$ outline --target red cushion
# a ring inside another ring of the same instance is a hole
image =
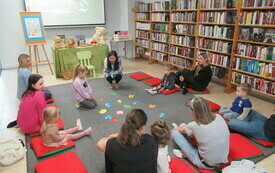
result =
[[[68,140],[67,145],[63,145],[59,147],[47,147],[42,144],[42,137],[40,136],[33,138],[30,140],[30,144],[34,151],[37,157],[43,157],[54,154],[61,151],[74,147],[75,145],[73,141],[69,141]]]
[[[199,168],[192,163],[188,160],[190,164],[194,167],[194,169],[201,173],[214,173],[218,172],[216,171],[217,170],[220,170],[229,165],[231,163],[228,163],[224,164],[217,168],[216,167],[216,170],[215,170],[215,169],[207,169]]]
[[[136,74],[131,75],[129,76],[136,80],[140,81],[141,80],[152,78],[153,77],[145,73],[138,73]]]
[[[57,124],[58,124],[58,128],[61,130],[64,129],[64,126],[62,121],[60,117],[59,119],[54,122]],[[41,135],[40,132],[35,132],[28,135],[31,137],[40,136]]]
[[[53,97],[51,98],[46,100],[47,105],[49,103],[53,103],[54,102],[54,98]]]
[[[237,133],[231,133],[230,136],[230,148],[229,155],[228,157],[229,161],[245,159],[247,159],[259,156],[264,154],[262,150],[256,146],[243,136]]]
[[[207,100],[205,101],[209,101],[208,102],[210,106],[210,110],[213,112],[214,112],[220,109],[221,107],[221,106],[211,101]],[[187,105],[189,105],[189,101],[188,101],[184,103]]]
[[[188,92],[192,94],[210,94],[211,93],[210,90],[207,89],[203,91],[197,91],[190,88],[187,88]]]
[[[88,172],[84,165],[79,158],[75,153],[71,151],[48,159],[46,159],[37,163],[35,166],[35,172],[38,173],[81,173],[86,173]]]
[[[258,144],[263,145],[261,146],[269,147],[275,145],[275,142],[271,142],[258,139],[254,138],[251,137],[250,139]]]
[[[171,172],[172,173],[195,173],[195,171],[190,168],[190,166],[183,161],[178,158],[171,158],[171,160],[169,164],[169,165]]]
[[[53,104],[48,104],[47,107],[59,107],[57,105]]]
[[[152,86],[156,86],[160,84],[161,83],[161,79],[157,78],[149,78],[151,79],[147,79],[143,80],[144,83],[149,85]]]
[[[180,88],[176,87],[172,89],[167,91],[165,90],[161,91],[161,93],[165,95],[172,94],[172,93],[180,91]]]

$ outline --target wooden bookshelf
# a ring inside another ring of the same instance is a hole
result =
[[[147,31],[151,34],[149,38],[145,38],[136,36],[136,40],[141,39],[149,41],[149,47],[145,47],[136,43],[136,49],[137,55],[141,54],[137,50],[138,47],[144,49],[148,58],[150,63],[157,61],[179,68],[194,68],[196,65],[196,58],[199,52],[207,52],[209,56],[211,68],[215,70],[220,69],[225,74],[218,77],[213,77],[213,79],[226,84],[225,92],[229,93],[233,91],[236,85],[234,81],[236,73],[248,76],[248,78],[256,78],[265,84],[270,82],[274,85],[275,80],[271,75],[266,72],[262,75],[239,69],[235,70],[236,61],[257,61],[266,67],[269,66],[275,66],[274,57],[268,58],[260,56],[253,56],[238,52],[241,46],[247,46],[247,50],[256,50],[257,46],[268,50],[275,47],[275,42],[271,42],[249,39],[245,40],[241,34],[244,28],[250,29],[250,34],[254,32],[253,28],[260,28],[259,30],[268,31],[275,28],[275,23],[271,21],[271,23],[257,23],[259,19],[252,20],[254,12],[258,12],[262,14],[275,11],[275,6],[269,6],[259,7],[256,5],[252,7],[244,6],[247,2],[251,3],[251,0],[237,0],[227,7],[229,1],[218,1],[221,3],[216,3],[216,0],[199,0],[194,4],[195,1],[188,1],[188,5],[192,8],[187,10],[187,6],[177,6],[179,3],[174,3],[181,0],[170,0],[169,10],[161,10],[158,5],[163,2],[149,3],[150,9],[135,12],[135,31]],[[169,21],[165,19],[166,21],[152,20],[152,15],[156,13],[165,13],[169,14]],[[167,51],[157,50],[151,46],[156,43],[168,45]],[[154,52],[162,53],[167,55],[168,60],[161,61],[161,59],[153,57]],[[146,30],[136,28],[137,22],[150,24],[150,29]],[[138,20],[136,16],[141,13],[145,13],[150,15],[150,20]],[[168,40],[152,39],[153,35],[164,34],[168,35]],[[155,30],[154,27],[157,24],[165,24],[170,29],[166,30]],[[275,96],[266,92],[264,89],[252,89],[268,97],[275,97]],[[216,49],[210,50],[211,46],[207,46],[199,47],[205,43],[212,45],[216,44]],[[217,45],[230,45],[227,51],[221,51],[226,49]],[[227,17],[232,14],[232,19],[224,20]],[[244,20],[244,15],[249,15],[248,20]],[[218,15],[223,15],[223,19],[218,19]],[[207,15],[212,19],[205,20]],[[172,52],[180,48],[181,51]],[[186,18],[185,15],[191,15]],[[182,28],[188,28],[181,31]],[[206,2],[212,1],[211,4]],[[195,15],[194,18],[189,17]]]

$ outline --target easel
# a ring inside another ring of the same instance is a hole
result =
[[[37,45],[29,45],[29,53],[30,57],[32,57],[32,53],[31,48],[33,46],[33,49],[35,61],[32,61],[32,64],[35,64],[36,68],[36,72],[39,73],[38,68],[38,64],[40,63],[47,62],[48,64],[52,75],[54,74],[51,66],[50,63],[48,56],[46,52],[46,50],[44,44],[37,44]],[[38,45],[40,45],[41,45],[46,58],[46,60],[40,60],[39,52],[38,49]],[[31,70],[32,72],[32,67]]]
[[[38,64],[40,63],[47,62],[50,68],[52,76],[54,74],[45,48],[46,40],[44,34],[44,29],[42,20],[40,12],[20,12],[20,15],[24,33],[25,37],[25,41],[27,46],[29,46],[29,54],[31,58],[32,56],[31,48],[33,45],[33,48],[34,56],[35,60],[31,62],[36,65],[36,71],[38,74]],[[41,45],[45,55],[46,59],[47,60],[40,60],[39,52],[38,49],[38,45]],[[30,21],[31,18],[31,23]]]

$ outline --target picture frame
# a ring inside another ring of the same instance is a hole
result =
[[[39,12],[20,12],[20,16],[22,24],[24,34],[25,38],[25,41],[27,45],[32,45],[45,44],[46,42],[44,28],[42,20],[41,13]]]

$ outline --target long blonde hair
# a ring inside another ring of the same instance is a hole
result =
[[[88,71],[88,69],[85,65],[79,64],[75,67],[74,71],[74,75],[73,82],[77,76],[79,73],[79,72],[83,72]]]
[[[53,121],[58,119],[59,113],[59,109],[56,107],[48,106],[50,107],[46,107],[43,111],[43,119],[44,121],[41,126],[40,133],[43,135],[45,132],[47,128],[47,126],[45,126],[49,123],[52,123]]]
[[[198,75],[199,71],[204,67],[202,65],[198,64],[196,67],[195,71],[195,75]],[[205,62],[208,64],[209,64],[209,62],[207,54],[203,52],[204,53],[201,53],[197,56],[201,56],[208,61]]]
[[[209,103],[204,99],[201,97],[194,97],[190,102],[190,106],[189,104],[190,109],[194,112],[194,117],[198,125],[199,124],[203,124],[205,125],[211,123],[215,118],[215,117],[212,113],[210,109]]]
[[[27,58],[31,57],[30,56],[26,54],[20,54],[18,58],[18,62],[19,64],[18,69],[21,68],[27,68],[29,67],[25,67],[27,66],[25,65],[27,60]]]

